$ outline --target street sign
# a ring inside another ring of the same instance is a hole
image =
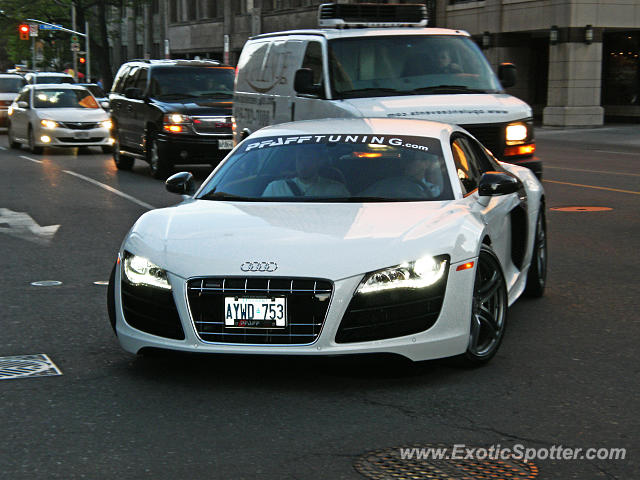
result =
[[[38,35],[38,25],[36,24],[29,24],[29,36],[32,37],[37,37]]]
[[[80,50],[80,45],[78,42],[75,42],[71,43],[71,51],[74,52],[79,52]]]
[[[39,28],[42,30],[59,30],[63,27],[61,25],[57,25],[53,24],[49,25],[44,24],[39,26]]]

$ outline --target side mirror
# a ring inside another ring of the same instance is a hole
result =
[[[179,172],[169,177],[165,182],[165,186],[167,191],[178,194],[185,195],[192,195],[196,192],[196,187],[195,182],[193,176],[190,172]]]
[[[126,98],[139,100],[143,98],[142,90],[138,88],[134,87],[129,87],[125,89],[124,94]]]
[[[478,187],[478,192],[479,196],[496,196],[505,195],[517,192],[520,189],[521,183],[518,178],[511,174],[500,172],[485,172],[481,178]]]
[[[517,78],[515,65],[511,63],[501,63],[498,69],[498,77],[504,89],[505,88],[513,87],[516,83],[516,78]]]
[[[25,101],[19,101],[17,104],[18,107],[21,108],[25,109],[29,108],[29,106],[27,102]]]
[[[313,83],[313,71],[307,68],[303,68],[296,71],[294,79],[294,89],[298,94],[320,95],[322,90],[320,86]]]

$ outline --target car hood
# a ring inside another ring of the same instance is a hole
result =
[[[525,102],[506,94],[448,94],[444,95],[416,95],[350,99],[344,101],[360,112],[363,117],[380,117],[422,119],[458,124],[497,123],[506,122],[531,117],[532,113],[531,109]]]
[[[96,122],[108,119],[108,115],[102,108],[92,109],[66,108],[47,108],[37,110],[37,116],[42,119],[48,119],[63,122]]]
[[[179,102],[158,102],[164,112],[180,113],[197,116],[200,115],[220,115],[229,116],[231,115],[232,103],[231,98],[228,99],[204,98],[199,100],[189,99]]]
[[[145,257],[172,273],[185,278],[212,275],[247,275],[239,267],[247,261],[276,262],[279,268],[271,275],[284,276],[310,276],[335,280],[395,265],[427,255],[449,254],[453,263],[474,257],[477,247],[475,235],[482,231],[482,224],[474,221],[467,209],[452,202],[369,203],[365,204],[271,203],[217,202],[198,200],[186,202],[175,207],[154,210],[143,215],[134,226],[124,243],[125,250]]]

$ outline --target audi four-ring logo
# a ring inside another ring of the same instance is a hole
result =
[[[242,271],[249,272],[272,272],[278,269],[278,265],[274,262],[250,262],[248,261],[243,263],[240,267]]]

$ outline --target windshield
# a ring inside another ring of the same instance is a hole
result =
[[[18,77],[16,78],[0,78],[0,93],[18,93],[25,84],[25,79]]]
[[[34,83],[43,84],[55,84],[74,83],[73,77],[63,76],[53,76],[55,75],[37,76],[37,75],[33,77]]]
[[[43,89],[34,92],[34,108],[86,108],[90,109],[99,108],[95,99],[88,91],[81,89]]]
[[[199,199],[252,201],[381,202],[452,200],[453,195],[439,140],[432,138],[391,135],[333,134],[272,137],[245,140],[203,187],[198,195]]]
[[[232,98],[233,94],[235,74],[232,67],[185,67],[154,67],[150,86],[150,96],[155,98],[168,99],[195,98],[201,97],[216,98]]]
[[[337,98],[371,97],[393,95],[423,94],[472,93],[495,93],[503,90],[481,51],[469,37],[445,35],[402,35],[392,36],[361,37],[331,40],[329,44],[329,57],[333,94]]]

